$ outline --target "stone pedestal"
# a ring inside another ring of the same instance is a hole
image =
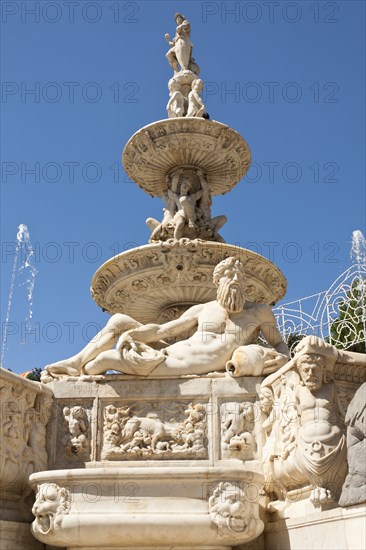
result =
[[[0,550],[40,550],[45,547],[31,535],[30,524],[33,518],[31,511],[34,495],[29,487],[28,480],[29,474],[47,468],[46,439],[46,425],[50,415],[50,409],[52,401],[52,390],[43,384],[25,379],[13,373],[1,368],[0,373],[0,436]]]
[[[112,375],[104,377],[86,377],[78,380],[66,379],[51,384],[55,396],[53,418],[49,426],[48,439],[51,471],[31,475],[30,481],[37,494],[33,512],[36,518],[32,527],[34,536],[47,544],[92,550],[96,548],[180,548],[194,548],[227,549],[254,539],[262,532],[264,524],[260,518],[262,476],[259,471],[256,417],[259,412],[256,401],[256,391],[261,378],[234,379],[225,375],[214,377],[193,377],[159,380]],[[83,425],[82,436],[77,440],[77,422]]]

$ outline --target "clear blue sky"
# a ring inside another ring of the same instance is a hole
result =
[[[365,228],[365,109],[365,5],[364,1],[227,2],[167,1],[27,2],[1,1],[2,17],[2,315],[5,319],[13,261],[13,247],[19,223],[27,224],[36,252],[36,277],[31,335],[25,331],[26,291],[18,275],[10,318],[13,335],[9,335],[4,365],[20,372],[58,360],[78,351],[108,318],[90,298],[89,284],[96,269],[117,251],[147,243],[149,233],[144,220],[149,216],[161,218],[161,200],[150,198],[125,177],[120,161],[123,146],[139,127],[166,117],[167,84],[172,72],[164,56],[167,50],[164,33],[175,34],[174,13],[180,10],[191,22],[194,53],[206,85],[206,105],[211,118],[232,126],[249,142],[254,166],[230,194],[214,199],[214,214],[228,214],[229,221],[221,232],[226,241],[259,251],[277,264],[288,279],[287,301],[325,290],[350,264],[349,254],[352,230]]]

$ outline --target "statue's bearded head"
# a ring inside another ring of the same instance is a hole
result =
[[[213,281],[217,289],[217,300],[229,313],[242,312],[245,303],[244,288],[243,266],[240,261],[233,257],[231,257],[224,260],[217,265],[214,271],[213,277]]]
[[[307,387],[310,391],[314,391],[319,390],[322,386],[324,380],[325,370],[325,360],[323,356],[318,354],[304,354],[298,358],[296,362],[301,378],[303,382]]]

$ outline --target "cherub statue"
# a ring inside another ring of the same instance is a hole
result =
[[[177,171],[174,175],[172,179],[171,189],[168,189],[168,194],[172,201],[174,201],[177,210],[173,219],[174,227],[174,238],[178,240],[183,237],[183,229],[186,224],[193,229],[196,225],[197,216],[196,211],[196,206],[203,193],[202,189],[194,193],[190,193],[192,185],[188,175],[184,175],[181,171]],[[178,184],[179,186],[179,193],[178,190]]]
[[[184,117],[186,109],[185,108],[186,99],[180,90],[180,86],[179,81],[173,78],[169,80],[168,86],[170,94],[170,98],[166,108],[167,109],[168,117],[171,118]]]
[[[151,243],[156,240],[163,240],[161,237],[163,232],[166,227],[173,224],[173,218],[176,211],[176,207],[175,203],[174,198],[170,197],[167,190],[165,191],[162,196],[163,201],[165,205],[165,208],[163,208],[163,220],[160,222],[154,218],[147,218],[146,223],[149,228],[152,232],[150,238]]]
[[[206,177],[201,170],[198,170],[197,173],[199,177],[202,194],[196,209],[197,216],[199,224],[204,224],[208,225],[212,234],[213,239],[219,242],[225,242],[223,238],[217,233],[223,226],[227,222],[227,217],[223,215],[216,216],[212,218],[211,210],[212,200],[207,181]]]
[[[192,82],[191,91],[188,96],[188,108],[187,117],[203,117],[205,110],[205,106],[200,95],[203,89],[203,81],[200,79],[196,79]]]
[[[87,435],[86,415],[84,409],[80,406],[75,406],[71,408],[65,406],[63,410],[63,415],[68,427],[69,434],[66,437],[66,444],[69,451],[75,454],[80,454],[84,451],[88,444],[86,433]]]
[[[248,403],[233,403],[234,407],[223,421],[222,426],[222,440],[224,449],[227,447],[229,451],[244,451],[250,448],[253,442],[252,434],[250,432],[254,427],[253,418],[254,420],[253,409],[253,405]]]

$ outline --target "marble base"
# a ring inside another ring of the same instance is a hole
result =
[[[114,546],[108,547],[103,548],[103,550],[116,550],[117,548],[123,550],[230,550],[231,547],[225,546],[198,546],[196,545],[184,547],[180,546],[176,546],[152,546],[134,547],[130,546],[126,547],[118,546],[119,547]],[[70,547],[66,550],[100,550],[99,545],[98,547],[94,546],[95,547]]]
[[[288,509],[285,514],[285,518],[266,523],[264,535],[265,541],[265,550],[341,550],[359,550],[366,547],[366,505],[362,504],[346,508],[337,507],[329,510],[318,511],[299,515],[299,509],[292,511]]]
[[[260,413],[256,397],[261,378],[233,378],[223,374],[217,377],[185,377],[174,379],[144,379],[124,376],[88,377],[77,380],[59,380],[49,384],[54,394],[54,408],[47,434],[49,470],[32,474],[29,481],[36,494],[33,510],[35,517],[32,528],[35,537],[46,544],[74,549],[171,549],[223,550],[248,542],[259,536],[264,526],[260,513],[263,498],[260,493],[263,478],[257,458],[259,439],[257,430]],[[234,449],[227,444],[234,438]]]

